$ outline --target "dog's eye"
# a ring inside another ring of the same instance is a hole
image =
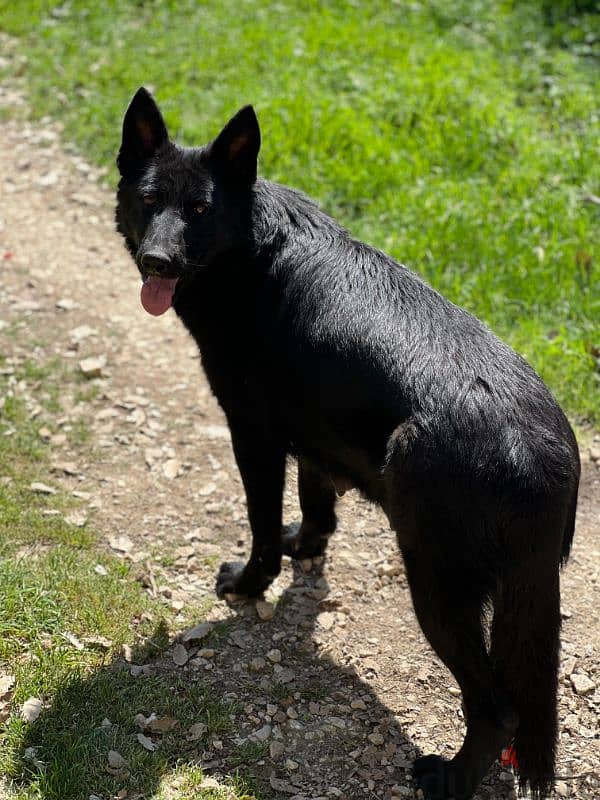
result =
[[[201,204],[200,204],[194,207],[194,213],[198,215],[202,215],[206,210],[208,206]]]
[[[143,196],[143,201],[145,205],[150,206],[154,205],[156,202],[156,196],[151,194]]]

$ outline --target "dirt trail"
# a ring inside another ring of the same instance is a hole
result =
[[[80,493],[82,508],[104,536],[105,545],[140,564],[150,588],[178,610],[192,599],[212,598],[214,575],[219,561],[244,557],[249,541],[242,487],[234,465],[225,423],[202,374],[196,349],[171,311],[159,319],[149,317],[139,305],[139,277],[114,230],[112,194],[95,183],[96,172],[79,158],[65,152],[54,129],[7,121],[0,122],[0,316],[17,326],[9,335],[0,327],[1,352],[14,364],[27,357],[43,363],[57,357],[74,372],[83,357],[105,357],[102,375],[86,385],[67,383],[62,398],[65,429],[80,418],[92,428],[91,440],[74,454],[59,436],[52,440],[54,462],[78,461],[75,476],[48,474],[48,481]],[[235,731],[201,753],[204,765],[218,773],[229,770],[239,746],[255,741],[258,758],[249,771],[264,778],[276,797],[329,798],[411,797],[410,762],[419,751],[452,754],[462,739],[463,723],[457,687],[428,646],[415,621],[402,566],[383,516],[351,492],[339,504],[340,525],[325,566],[294,574],[288,561],[270,596],[281,598],[273,620],[261,622],[252,606],[235,613],[219,602],[209,607],[205,620],[232,620],[212,662],[197,657],[181,668],[168,661],[156,668],[183,670],[210,680],[239,704]],[[598,587],[600,572],[600,463],[586,455],[574,552],[563,578],[564,618],[559,773],[583,776],[557,785],[561,797],[590,798],[600,795],[597,713],[600,702]],[[512,776],[499,766],[477,796],[512,798]],[[298,517],[292,469],[286,492],[286,519]],[[591,680],[576,693],[578,673]],[[83,400],[81,392],[95,386]]]

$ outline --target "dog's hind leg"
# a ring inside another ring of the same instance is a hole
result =
[[[464,800],[470,798],[494,761],[513,736],[518,724],[517,716],[496,677],[486,649],[482,619],[483,607],[488,592],[477,569],[468,569],[460,556],[453,560],[447,550],[440,550],[433,531],[429,531],[414,548],[403,552],[415,610],[421,626],[431,645],[455,677],[462,691],[467,727],[464,743],[455,757],[449,762],[434,754],[416,760],[414,767],[414,779],[428,800]]]
[[[298,465],[298,488],[302,517],[301,523],[287,526],[282,535],[282,549],[283,553],[297,559],[309,558],[321,555],[325,552],[328,540],[335,529],[337,522],[335,512],[336,493],[334,485],[330,477],[309,460],[301,458]]]

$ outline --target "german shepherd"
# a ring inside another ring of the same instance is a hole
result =
[[[256,176],[261,132],[252,106],[243,107],[208,146],[187,149],[170,141],[162,115],[150,94],[140,87],[125,114],[120,150],[117,225],[142,276],[141,301],[148,313],[159,316],[172,306],[198,344],[208,381],[227,417],[236,459],[246,493],[253,548],[247,564],[223,563],[217,578],[216,594],[260,595],[280,571],[282,552],[298,559],[323,554],[336,525],[336,495],[351,487],[381,506],[398,538],[418,620],[429,642],[460,684],[468,727],[464,743],[452,760],[429,755],[414,762],[414,779],[428,799],[470,798],[502,749],[512,743],[517,756],[520,785],[539,799],[554,784],[560,615],[559,567],[568,557],[573,537],[580,467],[576,440],[565,416],[533,368],[474,317],[448,301],[415,274],[380,251],[358,241],[302,193]],[[287,455],[298,459],[301,526],[282,530],[282,496]]]

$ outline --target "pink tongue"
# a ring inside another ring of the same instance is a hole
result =
[[[145,310],[150,314],[157,316],[161,315],[166,312],[171,305],[173,295],[178,278],[171,279],[154,276],[149,276],[142,285],[141,292],[141,302]]]

